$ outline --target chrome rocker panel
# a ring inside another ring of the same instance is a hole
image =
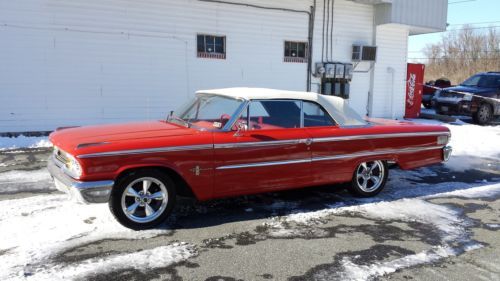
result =
[[[48,161],[48,170],[52,177],[58,190],[67,194],[71,197],[71,199],[84,204],[105,203],[109,201],[110,196],[114,181],[96,181],[82,182],[73,179],[64,173],[61,168],[57,166],[52,156]]]

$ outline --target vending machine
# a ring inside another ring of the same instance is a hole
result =
[[[425,65],[421,64],[408,63],[407,66],[406,94],[405,105],[405,118],[419,118],[421,111],[421,104],[422,100],[423,88]]]

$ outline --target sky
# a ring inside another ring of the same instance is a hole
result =
[[[480,27],[497,26],[500,31],[500,0],[448,0],[449,4],[448,9],[448,30],[457,29],[461,28],[463,24],[471,24],[475,27]],[[408,54],[409,61],[415,61],[411,58],[420,58],[425,57],[421,51],[427,44],[436,42],[440,40],[443,33],[437,33],[420,35],[410,36]]]

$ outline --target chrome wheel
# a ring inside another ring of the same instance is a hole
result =
[[[382,161],[373,161],[371,162],[366,162],[359,165],[356,171],[355,179],[359,189],[366,193],[370,193],[378,189],[382,184],[384,180],[384,176],[385,170],[384,165]]]
[[[147,223],[153,221],[162,215],[166,208],[168,203],[168,194],[166,186],[158,179],[150,177],[143,177],[135,180],[128,185],[124,190],[121,199],[121,204],[122,210],[126,217],[131,220],[138,223]]]

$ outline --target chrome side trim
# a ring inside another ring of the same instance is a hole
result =
[[[260,162],[244,164],[221,166],[217,167],[216,170],[220,170],[235,169],[243,168],[264,167],[269,166],[284,165],[304,163],[323,161],[333,160],[354,158],[368,156],[374,156],[388,154],[409,153],[425,151],[443,149],[443,146],[433,146],[431,147],[421,147],[409,148],[394,150],[395,149],[388,150],[384,150],[363,152],[347,154],[336,155],[330,156],[318,157],[303,159],[280,161],[264,162]]]
[[[320,143],[325,142],[331,142],[342,141],[355,140],[376,139],[390,137],[398,138],[401,137],[406,137],[429,136],[440,136],[445,135],[450,136],[451,134],[447,132],[420,132],[418,133],[397,133],[383,134],[361,135],[340,136],[334,137],[316,138],[312,141]]]
[[[139,154],[148,153],[159,153],[170,152],[187,151],[198,150],[213,149],[213,144],[205,144],[203,145],[177,146],[175,147],[165,147],[145,149],[129,150],[114,151],[89,154],[85,154],[77,156],[77,158],[83,159],[87,158],[104,157]]]
[[[77,145],[77,149],[83,148],[85,147],[98,146],[103,145],[110,144],[110,142],[98,142],[96,143],[85,143],[79,144]]]
[[[264,167],[269,166],[284,165],[295,164],[306,163],[310,163],[312,159],[309,158],[305,159],[301,159],[291,160],[281,161],[263,162],[244,164],[235,165],[221,166],[216,168],[216,170],[220,170],[235,169],[243,168]]]
[[[291,145],[303,143],[307,143],[307,139],[295,139],[291,140],[284,140],[270,141],[252,142],[230,143],[218,144],[214,144],[214,148],[217,149],[238,148],[258,147],[267,146],[268,146]]]
[[[363,152],[347,154],[343,154],[330,156],[314,157],[312,160],[313,162],[333,160],[343,159],[358,158],[356,157],[374,156],[388,154],[392,154],[409,153],[425,151],[442,149],[442,146],[433,146],[431,147],[423,147],[409,148],[394,150],[395,149],[387,150],[383,150]]]

